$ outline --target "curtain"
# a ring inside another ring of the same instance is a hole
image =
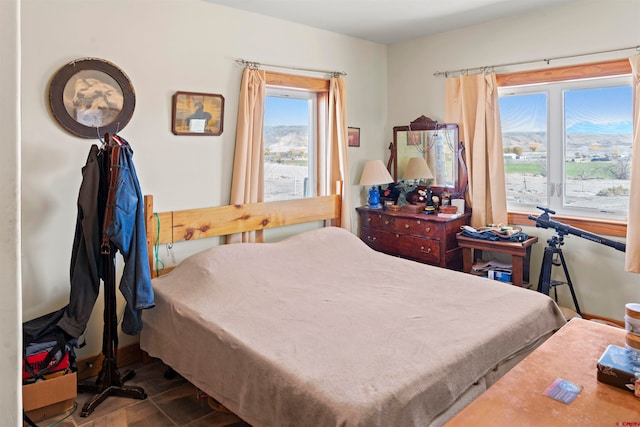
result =
[[[465,158],[469,175],[467,202],[472,208],[471,226],[478,227],[494,224],[507,223],[506,192],[501,128],[499,115],[498,90],[495,73],[481,75],[461,76],[446,79],[445,94],[445,123],[458,123],[460,138],[465,148]]]
[[[239,101],[234,159],[230,199],[230,204],[241,204],[263,202],[263,188],[262,184],[264,172],[263,160],[264,142],[263,131],[265,95],[265,71],[246,67],[243,72]],[[230,235],[227,239],[227,243],[250,242],[261,242],[263,237],[261,231]]]
[[[640,273],[640,54],[629,58],[632,70],[633,115],[632,163],[631,172],[627,227],[625,263],[625,270],[631,272]]]
[[[342,196],[341,227],[351,231],[350,184],[350,178],[348,160],[348,132],[346,112],[346,79],[333,76],[330,80],[330,88],[328,98],[328,110],[326,138],[326,146],[324,150],[326,154],[325,168],[321,175],[320,195],[336,194],[339,190],[336,183],[340,182]]]

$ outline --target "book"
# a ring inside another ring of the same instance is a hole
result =
[[[451,219],[459,217],[463,214],[459,213],[440,213],[440,211],[437,215],[438,217],[445,218],[451,218]]]

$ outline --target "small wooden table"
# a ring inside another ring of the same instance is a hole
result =
[[[640,425],[640,398],[635,398],[634,393],[597,381],[597,362],[609,344],[625,346],[625,330],[578,318],[574,318],[451,420],[445,427],[492,426],[597,426]],[[555,400],[543,394],[546,389],[556,378],[563,378],[584,388],[572,403],[566,404]]]
[[[471,272],[474,259],[480,259],[483,250],[501,253],[510,254],[512,259],[512,284],[522,287],[524,283],[529,284],[530,257],[531,255],[531,246],[539,240],[536,236],[530,236],[525,242],[514,242],[494,241],[471,238],[458,233],[457,236],[458,245],[462,248],[463,262],[463,271],[467,273]]]

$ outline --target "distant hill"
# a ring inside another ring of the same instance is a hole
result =
[[[308,145],[308,130],[307,126],[265,126],[264,130],[265,140],[265,149],[274,152],[285,152],[293,149],[294,150],[306,149]]]
[[[617,154],[631,154],[632,139],[631,134],[626,133],[610,134],[585,133],[569,132],[567,135],[567,151],[571,154],[579,153],[583,156],[590,157],[597,154],[599,155],[604,154],[612,155]],[[515,147],[520,147],[523,153],[533,152],[546,153],[546,132],[505,132],[503,135],[503,147],[507,149]],[[530,148],[535,147],[534,151]]]

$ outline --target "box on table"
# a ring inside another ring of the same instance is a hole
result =
[[[636,379],[640,377],[640,366],[634,364],[628,349],[614,345],[609,345],[598,361],[597,366],[597,380],[624,389],[633,393]]]
[[[401,207],[401,211],[416,214],[424,212],[426,207],[426,203],[418,203],[416,204],[411,204],[405,205]]]
[[[73,372],[67,374],[22,386],[23,409],[34,422],[52,417],[71,409],[74,405],[77,394],[77,374]]]

